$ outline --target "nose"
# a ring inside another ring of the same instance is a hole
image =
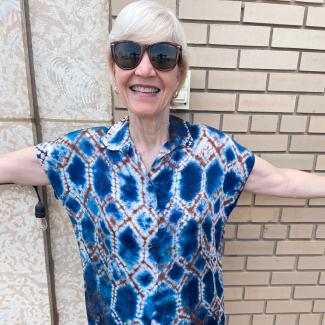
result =
[[[135,74],[139,76],[150,77],[152,77],[156,75],[156,71],[152,65],[150,61],[149,56],[147,51],[146,50],[139,64],[135,69]]]

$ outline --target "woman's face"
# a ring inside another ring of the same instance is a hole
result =
[[[178,65],[172,70],[165,72],[160,71],[154,68],[151,63],[147,52],[146,50],[139,65],[135,68],[131,70],[124,70],[120,68],[115,64],[114,65],[113,71],[118,94],[120,98],[129,111],[139,117],[155,117],[159,115],[170,107],[170,102],[178,87],[179,81],[179,67]]]

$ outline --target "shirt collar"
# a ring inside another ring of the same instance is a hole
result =
[[[131,144],[131,139],[129,133],[129,120],[127,116],[117,123],[110,127],[103,140],[104,146],[113,151],[121,151],[127,147]],[[179,118],[174,116],[170,116],[169,131],[169,139],[164,147],[169,150],[173,149],[180,146],[191,146],[193,143],[193,139],[190,133],[187,122]]]

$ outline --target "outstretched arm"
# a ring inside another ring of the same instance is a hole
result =
[[[313,174],[292,169],[284,169],[275,167],[266,161],[256,156],[255,159],[255,165],[247,181],[244,190],[258,194],[270,195],[282,197],[303,198],[308,198],[325,197],[325,177],[318,176]]]
[[[24,149],[6,154],[0,156],[0,184],[7,183],[12,183],[28,185],[45,185],[49,184],[47,176],[42,169],[40,164],[37,160],[36,155],[36,147],[29,147]]]

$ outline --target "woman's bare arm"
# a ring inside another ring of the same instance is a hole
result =
[[[28,148],[2,155],[0,155],[0,184],[7,183],[12,183],[28,185],[46,185],[50,183],[46,174],[41,167],[40,163],[37,161],[36,154],[36,147],[28,147]]]
[[[253,170],[245,186],[245,190],[251,192],[258,194],[270,195],[282,197],[303,198],[308,198],[325,197],[325,177],[319,176],[298,170],[277,168],[266,161],[258,157],[254,157],[256,158]]]

